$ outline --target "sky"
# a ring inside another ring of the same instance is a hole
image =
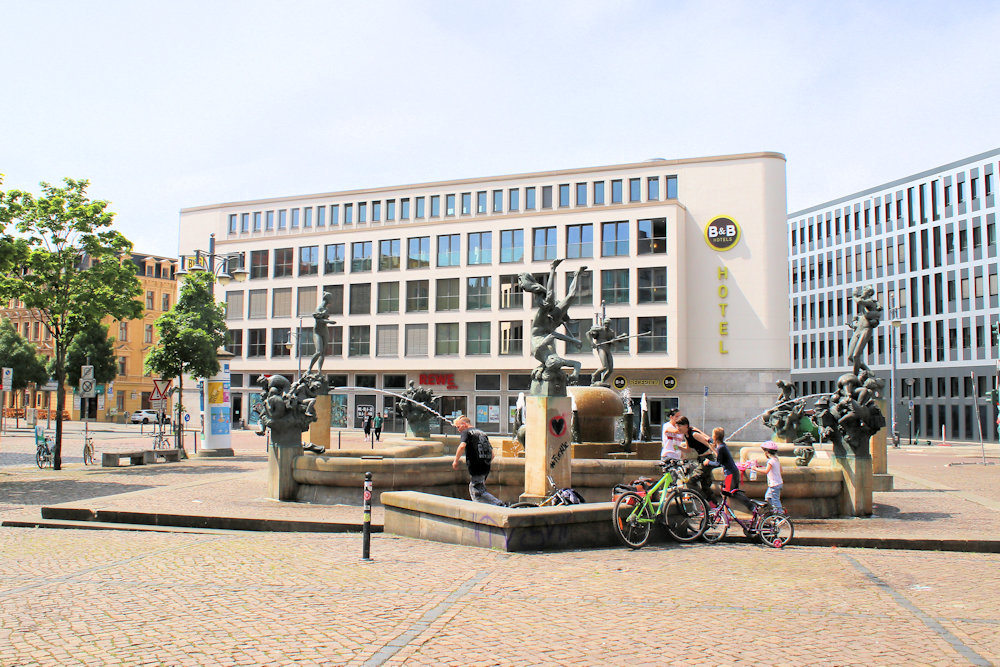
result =
[[[39,191],[39,183],[86,177],[92,198],[109,200],[117,225],[139,252],[176,256],[181,208],[233,201],[536,171],[775,150],[786,155],[788,211],[795,211],[1000,146],[1000,79],[995,47],[1000,30],[1000,2],[769,2],[594,0],[459,1],[147,0],[0,0],[0,175],[0,188]]]

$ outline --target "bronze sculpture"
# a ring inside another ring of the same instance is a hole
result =
[[[874,289],[870,286],[856,288],[853,297],[855,304],[856,314],[850,326],[854,331],[846,349],[848,362],[853,365],[853,374],[859,377],[862,368],[867,370],[867,366],[861,361],[861,357],[871,339],[873,332],[882,319],[883,311],[882,307],[874,298]]]
[[[312,315],[315,320],[313,330],[313,337],[315,348],[315,352],[311,358],[307,372],[312,374],[314,365],[317,366],[317,373],[322,373],[322,368],[329,337],[328,326],[336,322],[329,319],[329,308],[332,302],[332,294],[325,292],[322,297],[321,304]]]

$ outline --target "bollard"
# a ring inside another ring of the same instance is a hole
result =
[[[338,450],[341,449],[341,431],[338,430]]]
[[[364,507],[363,522],[363,539],[362,562],[371,562],[370,553],[371,525],[371,509],[372,489],[373,485],[371,472],[366,472],[365,476],[363,496]]]

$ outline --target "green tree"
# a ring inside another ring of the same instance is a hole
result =
[[[37,353],[35,346],[19,334],[17,330],[9,320],[3,320],[0,324],[0,366],[13,368],[12,390],[17,391],[24,390],[29,384],[42,385],[49,379],[46,370],[45,358]]]
[[[226,341],[225,308],[215,301],[212,291],[215,276],[209,271],[190,273],[182,284],[179,298],[171,310],[164,313],[156,320],[155,325],[159,333],[159,343],[145,358],[145,370],[166,379],[178,378],[179,418],[183,410],[182,400],[184,375],[207,378],[217,374],[220,367],[217,358],[217,349]]]
[[[107,384],[115,378],[117,370],[113,345],[114,339],[108,339],[108,327],[100,322],[95,322],[77,334],[67,348],[66,365],[66,377],[69,387],[79,387],[82,365],[93,365],[95,383]],[[92,417],[96,415],[97,399],[85,399],[81,398],[81,402],[87,400],[86,416]]]
[[[118,320],[139,318],[144,310],[137,298],[142,294],[136,268],[128,258],[133,244],[112,226],[114,214],[106,210],[109,202],[89,199],[86,192],[89,181],[65,178],[63,188],[41,183],[42,195],[16,190],[0,193],[0,259],[8,261],[14,269],[0,273],[0,299],[20,299],[25,307],[40,309],[54,346],[53,371],[57,382],[56,429],[54,452],[54,469],[61,470],[62,415],[65,405],[66,357],[68,346],[79,333],[108,315]],[[14,234],[6,233],[11,224]]]

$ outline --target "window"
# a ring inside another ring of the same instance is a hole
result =
[[[526,201],[525,206],[525,210],[534,210],[536,207],[536,187],[526,187],[525,190],[525,197]]]
[[[407,324],[405,327],[405,356],[410,357],[424,357],[428,356],[429,344],[427,324]]]
[[[417,197],[415,200],[416,212],[415,216],[418,220],[426,217],[425,212],[425,197]]]
[[[339,244],[329,244],[325,246],[324,274],[344,273],[345,269],[345,244],[341,243]]]
[[[349,295],[349,313],[353,315],[364,314],[370,314],[371,310],[371,287],[370,283],[365,283],[361,284],[351,284]]]
[[[299,358],[309,358],[316,352],[315,341],[312,335],[311,327],[296,327],[296,356]]]
[[[520,192],[518,188],[508,189],[508,212],[515,212],[519,210],[519,196]]]
[[[317,305],[317,286],[309,286],[307,287],[299,287],[297,294],[297,316],[302,317],[311,315],[316,309]]]
[[[358,217],[358,223],[367,223],[367,202],[359,202],[357,205]]]
[[[551,260],[555,259],[557,251],[556,240],[556,227],[544,227],[533,229],[533,261]]]
[[[240,230],[243,234],[249,232],[250,222],[250,217],[249,213],[242,213],[240,217]]]
[[[593,224],[583,224],[581,225],[571,225],[567,227],[566,248],[566,258],[591,258],[593,255]]]
[[[343,205],[344,219],[344,225],[353,225],[353,204],[348,203]]]
[[[629,321],[627,317],[625,318],[608,318],[607,322],[610,328],[614,333],[616,337],[629,336]],[[612,346],[612,351],[618,353],[629,354],[629,338],[624,338]]]
[[[146,310],[153,310],[154,306],[155,297],[155,293],[152,291],[146,291]]]
[[[678,194],[677,189],[677,176],[666,176],[666,199],[676,199]]]
[[[271,353],[272,358],[288,357],[291,356],[291,352],[289,343],[291,342],[291,329],[286,327],[284,328],[272,328],[271,333],[272,346]]]
[[[523,355],[523,342],[524,334],[522,321],[503,321],[499,323],[500,332],[499,354],[504,355]]]
[[[329,356],[343,356],[343,326],[330,326],[328,329],[329,338],[326,353]]]
[[[370,356],[370,329],[367,325],[361,326],[352,326],[349,327],[349,339],[348,356],[354,357],[361,356]]]
[[[400,220],[408,220],[410,217],[410,198],[404,198],[400,200]]]
[[[489,322],[469,322],[467,325],[466,350],[466,355],[490,355],[490,341],[491,327]]]
[[[248,319],[267,319],[267,289],[258,289],[256,290],[249,290],[248,295]]]
[[[371,271],[372,265],[372,241],[365,241],[363,242],[356,242],[352,243],[352,272],[366,272]]]
[[[437,260],[437,266],[441,267],[448,266],[460,266],[460,234],[453,234],[451,235],[438,235],[437,240],[438,251]]]
[[[408,246],[407,269],[413,269],[428,268],[430,265],[430,236],[418,237],[408,239]]]
[[[226,293],[226,320],[238,320],[243,318],[243,291],[230,291]]]
[[[602,181],[598,181],[593,183],[593,193],[594,191],[593,202],[596,205],[601,205],[605,204],[605,183]]]
[[[123,321],[119,323],[118,342],[128,342],[128,326],[127,322]],[[228,310],[228,302],[227,304],[227,312]],[[228,299],[228,293],[227,296]]]
[[[615,256],[628,256],[628,222],[624,221],[618,222],[608,222],[602,223],[602,256],[606,257]]]
[[[399,282],[382,282],[378,284],[377,313],[399,313]]]
[[[611,185],[611,204],[617,204],[622,203],[623,191],[623,183],[621,179],[612,180]]]
[[[641,199],[641,178],[631,178],[629,181],[629,202],[639,202]]]
[[[418,280],[416,281],[407,281],[406,312],[428,312],[429,298],[429,280]]]
[[[338,226],[340,222],[339,218],[339,214],[340,204],[335,204],[330,207],[331,214],[330,215],[330,226]]]
[[[316,208],[316,227],[325,227],[325,220],[326,206],[320,206]]]
[[[640,255],[651,254],[666,254],[666,218],[656,218],[654,219],[642,219],[637,221],[637,253]]]
[[[120,376],[127,376],[127,357],[122,356],[118,357],[117,364],[117,374]]]
[[[487,214],[487,191],[478,191],[477,194],[477,214]]]
[[[576,294],[571,302],[571,305],[580,305],[593,306],[593,272],[590,270],[586,270],[579,274],[577,281]],[[575,272],[569,272],[565,274],[565,280],[566,294],[570,294],[573,280],[575,276]]]
[[[559,207],[570,207],[570,184],[559,184]]]
[[[237,222],[238,216],[235,214],[230,214],[228,218],[228,234],[237,234]]]
[[[503,213],[503,190],[494,190],[492,194],[493,203],[493,207],[492,211],[495,213]]]
[[[638,303],[667,303],[667,276],[666,267],[651,267],[637,269],[638,289]]]
[[[328,305],[328,314],[333,315],[342,315],[344,312],[344,298],[345,288],[341,283],[336,285],[325,285],[323,289],[324,294],[330,294]]]
[[[471,193],[462,193],[461,198],[461,215],[467,215],[471,214],[471,197],[472,197]]]
[[[274,269],[273,278],[293,276],[293,248],[279,248],[274,250]]]
[[[639,333],[649,331],[650,335],[637,337],[638,354],[649,353],[661,353],[665,354],[667,351],[667,334],[666,317],[639,317],[637,323]]]
[[[491,308],[492,277],[488,276],[482,277],[473,277],[467,279],[467,310],[487,310]]]
[[[593,350],[592,342],[588,334],[589,329],[593,326],[593,320],[589,318],[585,319],[573,319],[567,322],[566,330],[569,336],[582,342],[579,343],[565,342],[565,353],[570,354],[590,354]]]
[[[381,357],[398,357],[398,340],[399,338],[398,325],[392,324],[390,325],[376,325],[376,356]]]
[[[298,228],[300,223],[300,209],[296,208],[291,210],[291,221],[290,228],[294,229]]]
[[[278,229],[283,230],[287,228],[287,210],[283,209],[278,211]]]
[[[625,303],[629,303],[629,282],[628,269],[602,270],[602,287],[601,298],[606,304]]]
[[[308,207],[303,209],[303,227],[308,228],[312,228],[312,215],[313,211],[312,207]]]
[[[372,222],[381,222],[381,201],[374,201],[371,203],[372,213]]]
[[[500,294],[500,309],[519,309],[523,308],[523,291],[520,285],[518,274],[509,274],[500,276],[499,286]]]
[[[456,198],[455,194],[446,194],[445,213],[446,216],[454,216],[456,209]]]
[[[657,201],[660,199],[659,192],[659,177],[648,177],[647,182],[647,201]]]
[[[523,262],[524,254],[524,232],[520,229],[515,230],[505,230],[500,233],[501,246],[500,263],[518,263]]]
[[[587,183],[576,183],[576,206],[587,206]]]
[[[265,231],[273,231],[274,227],[274,210],[270,210],[265,212]]]
[[[456,323],[436,323],[435,340],[435,355],[439,356],[450,355],[458,355],[459,347],[459,325]]]
[[[459,278],[451,278],[447,279],[438,279],[436,283],[436,311],[454,311],[460,309],[460,283]]]
[[[307,246],[299,248],[299,276],[316,275],[319,270],[318,246]]]
[[[267,330],[263,328],[248,329],[248,342],[247,357],[262,357],[266,356],[266,344]]]
[[[551,209],[553,204],[553,190],[552,186],[542,186],[542,209]]]
[[[144,324],[144,343],[149,344],[153,343],[153,324]]]
[[[492,232],[476,232],[468,234],[468,257],[467,262],[469,265],[492,264]]]
[[[161,296],[161,310],[166,311],[170,310],[170,293],[164,292]]]
[[[243,352],[243,330],[239,329],[230,329],[227,333],[225,349],[237,357],[242,356]]]
[[[255,250],[250,252],[250,270],[249,277],[251,280],[256,279],[264,279],[268,277],[269,262],[268,261],[268,250]]]
[[[253,215],[253,226],[252,228],[254,232],[260,232],[262,229],[262,216],[261,212],[255,212]]]
[[[272,292],[272,317],[276,318],[283,317],[291,317],[292,288],[288,288],[275,288]]]
[[[386,239],[379,242],[380,251],[379,256],[379,271],[385,271],[396,270],[400,269],[401,250],[400,239]]]

